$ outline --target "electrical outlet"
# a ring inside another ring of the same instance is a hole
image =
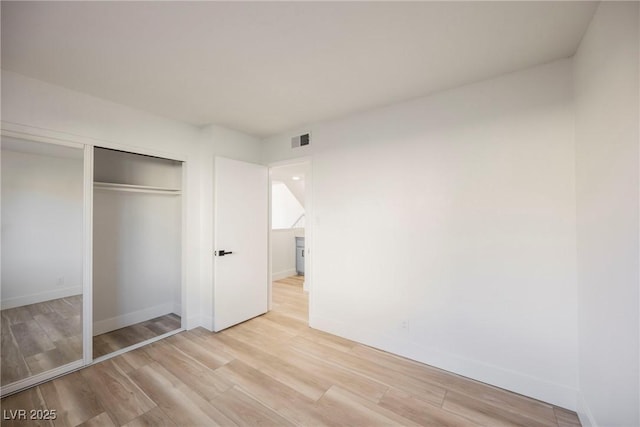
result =
[[[61,277],[57,279],[56,285],[59,287],[65,286],[64,285],[65,279],[63,278],[65,277]]]
[[[409,323],[408,319],[404,319],[406,320],[402,320],[400,324],[400,328],[408,331],[409,327]]]

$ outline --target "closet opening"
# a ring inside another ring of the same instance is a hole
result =
[[[181,161],[104,148],[94,147],[93,235],[93,356],[94,360],[150,340],[160,339],[182,328],[182,186],[183,166]]]

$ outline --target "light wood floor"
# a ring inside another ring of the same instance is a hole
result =
[[[93,355],[94,359],[113,352],[164,334],[175,330],[181,328],[181,317],[174,314],[168,314],[147,321],[138,323],[127,327],[118,329],[107,333],[98,335],[93,337]]]
[[[0,311],[1,320],[0,333],[1,337],[0,352],[0,384],[5,385],[74,361],[82,359],[82,295],[68,297],[4,310]]]
[[[298,278],[275,282],[273,288],[273,311],[217,334],[200,328],[171,337],[9,397],[2,401],[3,410],[41,408],[56,409],[58,413],[57,425],[113,426],[174,425],[330,425],[353,426],[402,425],[458,426],[579,426],[575,413],[457,376],[443,371],[309,328],[306,323],[307,300]]]

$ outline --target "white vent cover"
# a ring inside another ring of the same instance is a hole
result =
[[[310,139],[310,133],[306,133],[301,135],[295,136],[291,138],[291,147],[293,148],[305,146],[310,145],[311,140]]]

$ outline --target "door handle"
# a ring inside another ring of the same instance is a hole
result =
[[[214,252],[214,255],[219,256],[223,256],[231,254],[233,254],[233,252],[231,251],[219,250]]]

